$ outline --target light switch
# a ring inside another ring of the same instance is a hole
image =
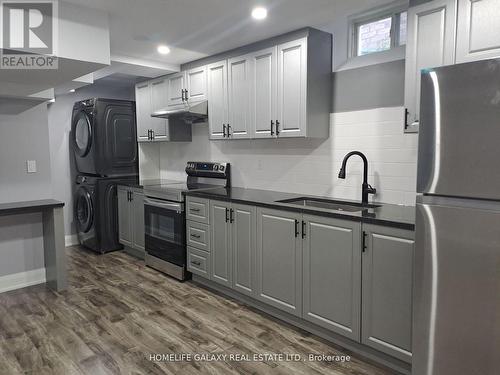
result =
[[[36,160],[27,160],[26,163],[27,173],[36,173],[37,171]]]

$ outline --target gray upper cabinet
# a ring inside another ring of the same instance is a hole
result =
[[[207,67],[208,81],[208,89],[209,133],[210,139],[221,139],[226,138],[227,133],[226,129],[228,121],[227,108],[227,61],[225,60],[212,64]]]
[[[183,91],[185,87],[185,76],[184,72],[180,72],[167,76],[167,99],[162,108],[168,107],[172,107],[181,106],[183,103],[184,95]]]
[[[278,56],[277,60],[278,64],[277,85],[277,114],[275,126],[275,134],[279,137],[303,137],[306,135],[307,113],[307,37],[299,40],[286,43],[278,46]]]
[[[256,260],[256,207],[238,204],[231,204],[230,220],[232,223],[232,227],[231,231],[232,241],[233,273],[233,288],[242,293],[251,296],[256,296],[256,274],[255,270]]]
[[[362,328],[362,343],[407,362],[411,362],[412,320],[413,274],[414,244],[414,232],[372,225],[364,225],[363,229],[366,234],[366,249],[362,256]]]
[[[198,68],[191,69],[185,72],[185,101],[192,103],[202,101],[207,99],[207,71],[205,66],[202,66]]]
[[[407,132],[418,131],[420,102],[420,81],[421,69],[453,64],[455,60],[455,35],[456,13],[456,0],[434,0],[409,8],[408,13],[408,33],[406,49],[405,88],[405,106],[407,111],[405,129]]]
[[[298,232],[299,222],[303,218],[301,214],[264,208],[257,208],[257,215],[257,298],[262,301],[281,310],[297,316],[302,316],[302,240]]]
[[[303,318],[309,321],[356,341],[360,341],[361,285],[361,224],[357,222],[304,215],[305,228],[303,247],[303,301],[304,305]]]
[[[250,115],[254,130],[253,134],[255,138],[269,138],[275,135],[275,122],[277,118],[276,106],[277,98],[277,47],[272,47],[253,53],[250,58],[251,60],[250,88],[251,92],[250,103]]]
[[[211,244],[211,280],[228,287],[232,287],[232,262],[230,221],[230,203],[226,202],[210,201]]]
[[[252,60],[250,56],[242,56],[227,60],[227,72],[228,76],[227,83],[228,110],[227,129],[227,138],[250,138],[253,131],[250,113],[251,86]]]
[[[137,84],[135,90],[136,112],[137,136],[139,142],[158,141],[162,141],[175,140],[176,134],[172,135],[169,131],[168,122],[164,119],[151,117],[151,113],[160,108],[160,104],[166,96],[166,85],[164,79],[150,81]],[[190,132],[186,135],[184,130],[178,134],[183,137],[177,140],[190,140]]]
[[[118,186],[117,192],[118,198],[118,214],[119,236],[119,242],[129,248],[137,250],[140,254],[144,254],[145,248],[144,214],[144,196],[141,189],[131,188],[124,186]]]
[[[496,0],[458,0],[458,13],[457,36],[456,59],[457,63],[468,62],[482,59],[495,58],[500,57],[500,1]]]

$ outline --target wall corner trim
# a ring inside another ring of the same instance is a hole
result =
[[[46,271],[44,267],[39,269],[3,276],[0,277],[0,293],[35,285],[45,283],[46,279]]]

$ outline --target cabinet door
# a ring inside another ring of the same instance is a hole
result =
[[[137,133],[138,141],[149,141],[149,131],[151,128],[151,88],[150,84],[146,82],[146,83],[137,84],[135,90],[136,111]]]
[[[231,230],[232,242],[233,270],[233,288],[242,293],[252,296],[256,295],[255,282],[256,233],[256,207],[237,204],[232,204],[232,210],[231,214],[232,224]]]
[[[133,198],[131,205],[131,215],[133,222],[133,247],[138,250],[145,251],[145,245],[144,212],[144,194],[138,191],[134,191],[132,196]]]
[[[303,244],[303,261],[304,291],[303,297],[304,305],[303,318],[356,341],[360,341],[361,281],[361,224],[356,222],[305,215],[305,236]]]
[[[284,311],[300,317],[302,313],[302,240],[296,230],[301,219],[301,214],[262,208],[258,208],[257,213],[257,298],[266,303]]]
[[[150,113],[152,113],[166,108],[167,104],[168,90],[168,81],[165,77],[151,82],[151,106]],[[162,141],[167,140],[167,121],[169,120],[158,118],[154,118],[150,116],[150,127],[152,131],[153,139],[157,141]]]
[[[409,362],[411,361],[413,274],[414,244],[414,232],[371,225],[364,225],[363,229],[367,236],[366,241],[367,248],[362,257],[362,306],[362,343],[400,359]]]
[[[179,106],[183,104],[183,96],[182,91],[185,87],[184,77],[186,73],[182,72],[168,76],[167,106],[172,107]]]
[[[277,47],[272,47],[252,54],[252,62],[251,66],[252,70],[251,79],[251,94],[250,107],[251,122],[254,127],[254,138],[267,138],[275,136],[275,130],[274,125],[277,118],[276,106],[277,98]]]
[[[500,1],[496,0],[459,0],[457,34],[456,60],[458,63],[467,62],[483,59],[496,58],[500,57]]]
[[[185,74],[186,81],[187,99],[190,103],[202,101],[207,99],[207,75],[206,66],[201,67],[192,69],[187,71]]]
[[[456,6],[455,0],[435,0],[408,9],[408,33],[406,49],[405,88],[405,106],[408,112],[406,120],[409,132],[418,130],[420,99],[421,69],[453,64],[455,47],[455,28]]]
[[[277,115],[276,134],[280,137],[302,137],[306,136],[306,113],[307,107],[306,103],[307,89],[307,39],[305,38],[299,40],[286,43],[278,46],[278,64]]]
[[[118,187],[117,193],[118,203],[119,232],[119,242],[126,246],[132,247],[133,243],[132,225],[129,196],[129,190],[124,187]]]
[[[227,123],[227,65],[226,60],[209,65],[207,69],[208,79],[208,94],[209,98],[208,102],[209,118],[209,125],[210,139],[223,139],[225,132],[223,128]]]
[[[248,55],[227,60],[228,62],[228,123],[230,138],[249,138],[251,133],[250,102],[251,66],[251,59]]]
[[[230,228],[229,217],[230,203],[226,202],[210,201],[211,242],[212,247],[211,252],[211,278],[212,280],[228,287],[232,287],[232,281],[231,277],[232,271],[231,266],[232,262],[230,236]]]

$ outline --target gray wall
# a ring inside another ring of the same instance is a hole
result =
[[[0,202],[9,202],[50,198],[52,194],[49,143],[46,105],[42,104],[21,114],[13,116],[0,116]],[[43,267],[43,247],[41,217],[40,213],[0,217],[0,277],[20,272],[37,269]],[[26,174],[26,160],[37,160],[37,173]]]
[[[353,111],[376,108],[402,106],[404,105],[404,78],[405,60],[398,60],[354,69],[336,72],[332,74],[333,86],[333,95],[332,112],[342,112]]]
[[[64,212],[65,224],[65,231],[67,236],[72,235],[76,233],[73,217],[73,203],[74,181],[76,176],[76,172],[73,163],[73,159],[70,154],[69,139],[69,134],[71,130],[71,120],[73,104],[78,101],[94,97],[112,98],[116,99],[133,100],[135,96],[133,83],[126,80],[103,79],[92,85],[79,89],[74,93],[70,93],[57,97],[55,103],[48,105],[48,119],[49,127],[51,168],[54,172],[52,178],[52,194],[55,199],[65,202]]]

